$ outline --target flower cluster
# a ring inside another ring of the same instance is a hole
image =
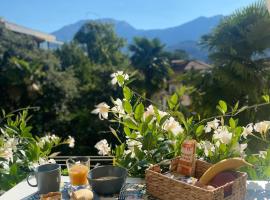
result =
[[[13,152],[16,152],[17,150],[17,146],[19,143],[19,142],[18,138],[8,138],[4,137],[3,139],[2,137],[3,146],[0,147],[0,157],[4,158],[5,159],[9,162],[9,161],[13,162]]]
[[[107,103],[103,102],[95,106],[96,107],[92,112],[93,114],[97,114],[101,120],[107,119],[112,116],[113,117],[112,121],[123,125],[122,129],[126,140],[124,142],[119,139],[124,137],[118,137],[119,131],[111,128],[112,133],[116,136],[118,140],[121,144],[111,151],[115,153],[118,163],[129,168],[131,170],[142,170],[141,172],[153,161],[157,162],[169,155],[171,156],[170,152],[178,151],[177,146],[184,136],[184,129],[179,121],[169,113],[161,110],[152,104],[147,107],[144,107],[143,103],[139,101],[135,103],[131,100],[135,97],[132,91],[127,86],[125,81],[129,80],[129,76],[121,71],[111,74],[113,84],[119,83],[117,84],[123,88],[124,99],[117,98],[116,100],[112,100],[112,106],[109,106]],[[98,155],[107,155],[111,153],[110,147],[107,141],[103,139],[94,146],[98,149]],[[138,160],[146,160],[143,162],[138,162]],[[179,143],[175,141],[179,139]]]
[[[47,135],[43,137],[39,138],[38,142],[37,143],[40,148],[43,149],[46,145],[47,144],[59,145],[60,141],[61,143],[61,138],[57,136],[54,134],[50,135]],[[70,148],[73,148],[75,145],[75,139],[73,137],[69,136],[68,135],[68,139],[67,139],[62,143],[67,144],[68,144]]]
[[[221,157],[242,156],[243,158],[245,155],[245,151],[247,147],[247,142],[246,144],[244,140],[250,133],[250,124],[246,127],[233,127],[227,126],[222,124],[220,120],[216,119],[212,120],[214,121],[207,122],[206,126],[204,128],[206,134],[211,134],[211,141],[200,141],[198,144],[198,149],[202,151],[204,153],[201,155],[207,159],[215,161],[216,160],[220,160]],[[231,119],[234,123],[233,119]],[[239,142],[242,141],[242,143]]]
[[[4,188],[8,188],[12,186],[22,179],[24,179],[27,174],[26,172],[32,170],[39,165],[47,163],[52,163],[56,162],[52,159],[49,159],[55,147],[66,144],[71,148],[75,146],[75,141],[73,137],[69,136],[66,140],[59,137],[54,134],[48,134],[42,137],[33,136],[30,131],[31,127],[27,125],[28,120],[28,116],[27,111],[23,110],[22,113],[15,115],[6,115],[0,116],[2,120],[0,124],[0,177],[4,180],[9,180],[8,184],[6,181],[0,182],[0,189],[5,184]]]
[[[187,118],[178,110],[180,106],[184,106],[181,102],[181,96],[175,93],[170,97],[168,97],[168,107],[165,112],[152,104],[146,107],[144,105],[143,97],[132,91],[128,86],[129,75],[122,71],[111,74],[113,85],[118,84],[123,90],[123,98],[112,99],[112,105],[103,102],[95,106],[96,107],[91,113],[97,114],[101,120],[108,119],[113,123],[116,123],[117,131],[110,127],[111,131],[120,143],[113,150],[105,139],[98,142],[95,146],[98,150],[98,155],[107,155],[111,154],[115,155],[117,164],[125,167],[129,169],[129,173],[135,175],[143,175],[146,168],[165,159],[169,159],[176,156],[180,155],[181,143],[187,138],[197,139],[197,151],[198,157],[213,163],[231,157],[244,157],[248,160],[251,154],[247,155],[248,141],[251,136],[261,135],[260,139],[266,140],[268,132],[270,128],[270,121],[264,121],[253,124],[251,123],[244,127],[238,125],[238,119],[228,118],[225,116],[227,109],[226,102],[220,101],[217,107],[222,114],[203,125],[199,118],[196,122],[194,117]],[[269,165],[270,163],[270,149],[269,152],[262,151],[253,158],[253,161],[259,158],[261,159],[269,157]]]
[[[47,135],[43,137],[40,138],[38,142],[39,147],[42,149],[45,145],[49,143],[49,144],[52,143],[58,143],[60,139],[59,137],[53,134],[54,135]]]
[[[111,150],[108,144],[107,140],[104,139],[100,141],[95,145],[95,147],[98,151],[98,154],[101,155],[106,156],[104,155],[109,155],[109,154]]]
[[[111,74],[112,79],[111,82],[114,86],[117,82],[119,86],[123,86],[124,82],[128,80],[129,80],[129,75],[124,73],[123,71],[118,71],[115,73]]]

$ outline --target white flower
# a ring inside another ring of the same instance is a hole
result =
[[[70,148],[74,148],[75,144],[75,139],[73,137],[69,136],[68,137],[67,143],[68,143]]]
[[[253,128],[253,124],[252,123],[248,124],[245,128],[244,126],[243,129],[242,136],[246,139],[248,135],[252,135]]]
[[[124,114],[125,116],[125,111],[124,110],[122,101],[118,98],[117,97],[116,101],[114,101],[112,102],[116,105],[112,108],[112,111],[119,114],[119,118],[121,118]]]
[[[96,142],[95,148],[99,150],[98,154],[101,155],[108,155],[110,151],[110,148],[106,139],[104,139],[102,140],[97,143]]]
[[[13,162],[13,152],[17,151],[17,146],[19,143],[19,142],[18,138],[9,138],[6,140],[4,140],[4,144],[3,145],[0,149],[0,157],[1,157],[9,161]]]
[[[207,133],[211,132],[212,129],[215,130],[218,128],[220,121],[221,120],[215,119],[213,121],[207,122],[207,124],[204,128],[205,132]]]
[[[203,149],[204,150],[204,154],[207,156],[209,156],[209,152],[213,152],[215,151],[215,147],[214,144],[210,143],[212,142],[206,141],[201,141],[197,147],[200,149]]]
[[[245,154],[245,152],[244,152],[247,147],[247,146],[246,142],[245,144],[240,144],[237,142],[232,148],[232,150],[241,155],[242,156],[246,155]]]
[[[263,122],[259,122],[254,125],[254,130],[262,134],[266,134],[266,133],[268,130],[270,126],[270,121],[261,121]]]
[[[232,137],[232,133],[229,132],[225,126],[221,126],[219,127],[214,132],[213,139],[220,141],[221,143],[228,144],[231,142]]]
[[[158,110],[159,115],[161,119],[165,116],[169,114],[168,113],[160,110]]]
[[[105,103],[103,102],[95,106],[97,108],[95,109],[90,113],[96,114],[99,114],[99,117],[101,120],[106,119],[108,118],[108,114],[110,107]]]
[[[126,142],[128,147],[128,150],[125,151],[126,154],[131,153],[131,158],[134,158],[135,156],[135,147],[137,147],[140,151],[142,148],[142,143],[136,140],[132,139],[128,139]]]
[[[182,133],[183,133],[184,129],[182,127],[179,123],[180,122],[174,121],[176,120],[172,117],[171,117],[165,121],[163,125],[163,129],[167,131],[169,131],[173,133],[175,135]]]
[[[1,157],[9,161],[13,162],[13,153],[12,148],[3,148],[5,149],[0,149],[0,157]]]
[[[47,135],[43,137],[41,137],[38,143],[37,143],[40,148],[43,148],[46,143],[58,143],[56,142],[60,140],[60,139],[59,137],[53,134],[54,135]]]
[[[144,121],[147,117],[155,115],[155,113],[153,105],[149,105],[151,106],[148,106],[146,111],[144,112],[143,117]]]
[[[18,138],[9,138],[6,145],[14,150],[18,149],[17,148],[17,146],[19,142],[17,141],[19,141]]]
[[[265,159],[267,155],[267,151],[259,151],[259,158],[261,158]]]
[[[128,155],[129,153],[131,158],[135,158],[135,152],[130,150],[130,149],[126,150],[125,149],[124,154]]]
[[[216,147],[220,148],[219,147],[220,145],[220,141],[218,141],[215,143]]]
[[[128,74],[124,74],[124,72],[122,71],[118,71],[115,73],[111,74],[112,79],[111,82],[114,86],[117,82],[120,87],[121,85],[122,87],[123,83],[118,81],[118,77],[120,77],[120,76],[125,80],[129,80],[129,76]]]
[[[127,142],[128,148],[132,151],[134,151],[134,148],[135,146],[139,148],[140,150],[142,147],[142,143],[136,140],[130,139],[129,139],[125,142]]]
[[[184,94],[181,99],[181,104],[184,106],[190,106],[191,104],[191,99],[189,95]]]
[[[54,141],[55,140],[59,139],[59,137],[54,134],[50,136],[50,139]]]

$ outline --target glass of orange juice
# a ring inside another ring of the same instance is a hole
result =
[[[75,189],[78,188],[87,187],[88,183],[88,182],[87,178],[90,167],[90,159],[87,157],[74,157],[76,158],[71,158],[66,161],[67,166],[70,179],[71,186]]]

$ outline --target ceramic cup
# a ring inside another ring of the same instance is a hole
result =
[[[45,194],[51,192],[55,192],[60,190],[61,176],[61,166],[57,164],[43,164],[45,165],[41,165],[36,168],[35,168],[34,172],[30,173],[27,178],[27,182],[30,186],[34,187],[38,187],[38,193],[43,194]],[[31,184],[29,180],[29,179],[32,175],[33,176],[36,178],[36,184]]]

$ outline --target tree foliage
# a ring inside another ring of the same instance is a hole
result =
[[[166,81],[172,73],[172,70],[168,58],[164,56],[165,51],[164,50],[165,45],[161,43],[159,39],[154,39],[150,40],[146,38],[134,38],[134,43],[129,46],[129,50],[130,50],[132,54],[130,58],[132,64],[134,68],[138,70],[143,76],[140,81],[136,82],[137,86],[139,87],[141,86],[142,91],[146,92],[147,96],[149,97],[156,92],[161,89],[166,87]]]
[[[124,62],[125,58],[121,51],[124,46],[125,42],[123,39],[118,37],[114,31],[113,25],[94,22],[90,22],[83,25],[83,26],[74,37],[74,40],[80,43],[85,48],[89,58],[95,63],[100,64],[118,65]]]
[[[200,92],[205,95],[199,99],[201,99],[200,105],[204,105],[202,108],[209,111],[208,114],[213,113],[213,109],[209,108],[217,103],[220,98],[233,103],[240,102],[240,105],[251,104],[259,102],[263,94],[269,92],[269,65],[264,58],[267,50],[270,46],[270,16],[263,2],[259,2],[237,11],[223,20],[210,34],[206,35],[202,38],[202,43],[209,51],[209,56],[214,67],[210,73],[196,75],[195,83]]]

